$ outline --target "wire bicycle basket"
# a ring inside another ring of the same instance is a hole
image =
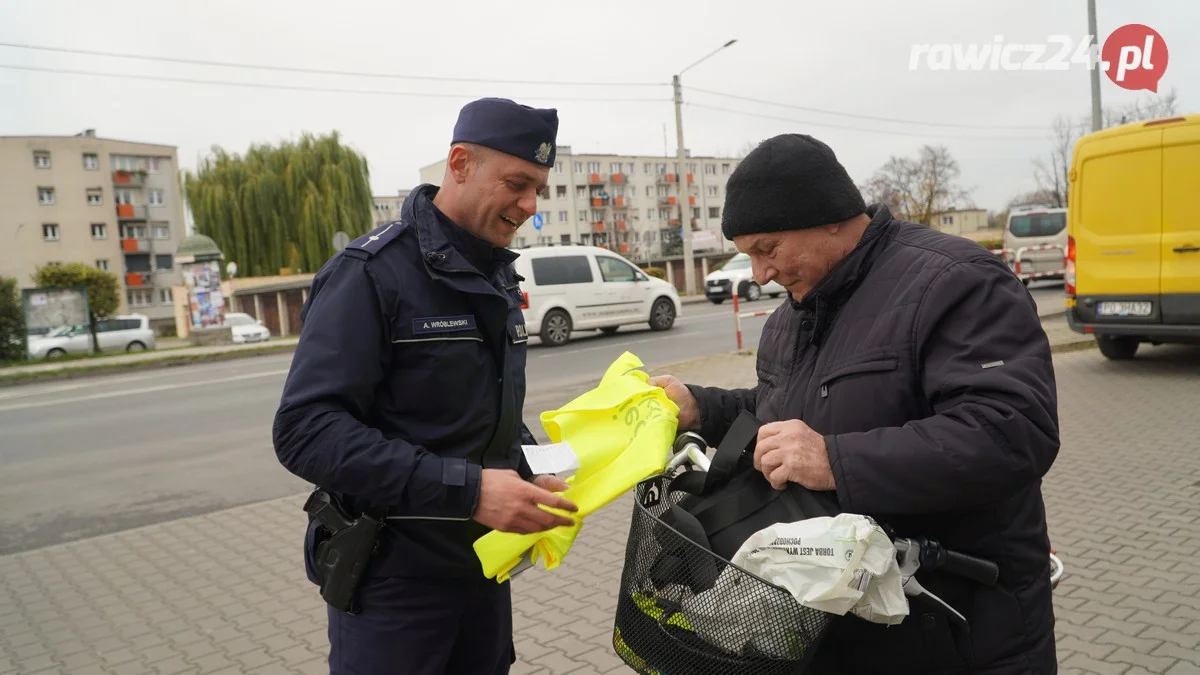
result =
[[[682,493],[670,491],[671,467],[667,472],[638,483],[618,597],[613,638],[614,649],[630,668],[646,675],[718,675],[765,675],[802,673],[812,659],[834,616],[802,606],[791,594],[701,547],[661,520],[664,513],[682,498]]]

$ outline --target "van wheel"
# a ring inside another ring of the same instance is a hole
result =
[[[1132,359],[1137,352],[1140,342],[1138,338],[1127,336],[1114,336],[1096,335],[1096,341],[1100,351],[1106,358],[1113,360],[1123,360]]]
[[[668,298],[659,298],[653,305],[649,322],[651,329],[657,331],[664,331],[670,329],[675,321],[676,315],[674,304]]]
[[[569,315],[562,310],[556,309],[546,313],[539,336],[542,342],[549,346],[560,346],[566,344],[569,340],[572,327]]]
[[[761,296],[761,289],[756,282],[748,282],[744,289],[744,293],[743,297],[748,301],[757,301]]]
[[[142,342],[138,341],[132,341],[127,347],[127,352],[139,352],[145,350],[146,346]]]

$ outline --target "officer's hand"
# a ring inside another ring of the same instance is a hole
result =
[[[754,468],[762,472],[775,489],[782,489],[790,482],[798,483],[812,490],[829,491],[836,489],[836,483],[830,465],[824,437],[798,419],[766,423],[759,429],[754,454]]]
[[[653,376],[648,379],[648,384],[662,388],[668,399],[679,407],[678,422],[678,431],[691,431],[700,429],[701,425],[700,413],[698,404],[688,388],[676,377],[669,375]]]
[[[564,498],[521,478],[515,471],[498,469],[483,469],[482,474],[479,501],[472,519],[494,530],[522,534],[541,532],[561,526],[570,526],[575,524],[573,520],[541,509],[538,504],[576,513],[578,507]]]

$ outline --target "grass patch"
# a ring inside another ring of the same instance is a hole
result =
[[[124,358],[110,356],[102,363],[88,363],[89,357],[76,358],[82,365],[42,371],[5,373],[0,369],[0,387],[34,382],[67,379],[107,374],[113,372],[128,372],[227,360],[295,351],[296,346],[295,342],[280,344],[272,344],[253,348],[194,354],[181,354],[130,362]]]

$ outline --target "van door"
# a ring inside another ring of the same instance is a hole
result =
[[[1076,249],[1076,295],[1079,301],[1076,311],[1081,321],[1159,323],[1159,308],[1162,220],[1162,167],[1161,132],[1132,134],[1084,145],[1078,166],[1078,183],[1072,176],[1072,201],[1078,200],[1080,211],[1073,233]]]
[[[622,321],[639,320],[647,319],[649,314],[646,304],[646,295],[648,291],[648,285],[637,281],[638,271],[620,258],[604,255],[597,255],[596,260],[603,282],[607,307],[604,313],[607,318],[615,318]]]
[[[1200,216],[1196,215],[1194,203],[1200,184],[1200,125],[1192,124],[1184,127],[1163,129],[1163,208],[1161,254],[1161,267],[1162,319],[1164,324],[1200,324]]]

